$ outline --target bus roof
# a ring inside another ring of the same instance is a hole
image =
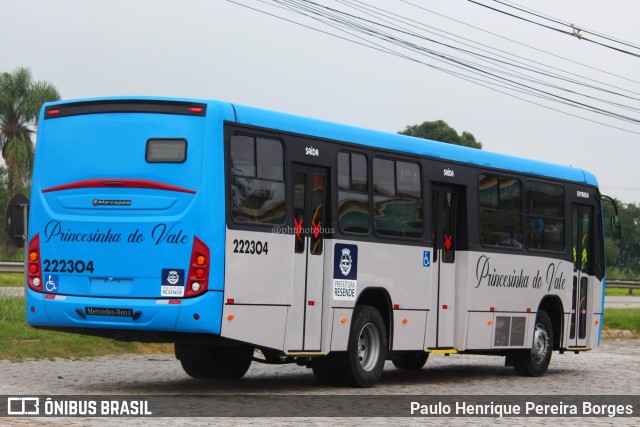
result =
[[[234,104],[238,123],[270,128],[279,130],[369,146],[473,165],[572,181],[597,186],[597,180],[594,175],[583,169],[512,156],[414,137],[361,128],[319,120]]]
[[[597,186],[597,180],[593,174],[580,168],[555,164],[481,150],[419,138],[362,128],[242,105],[213,100],[174,98],[140,97],[116,97],[112,98],[99,98],[65,101],[45,104],[45,107],[81,102],[83,103],[124,101],[181,102],[206,103],[210,110],[224,110],[229,111],[229,107],[233,107],[237,123],[280,130],[286,132],[311,136],[418,155],[482,167],[560,179]],[[234,119],[223,113],[220,115],[228,120]]]

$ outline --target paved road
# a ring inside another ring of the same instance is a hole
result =
[[[24,291],[25,293],[24,287],[0,287],[0,298],[5,297],[13,297],[24,296]]]
[[[636,296],[606,296],[605,299],[605,308],[640,308],[640,297]]]
[[[192,395],[196,396],[237,395],[238,400],[249,394],[290,395],[292,400],[301,395],[505,395],[530,395],[541,394],[564,395],[640,395],[640,340],[605,340],[601,348],[587,353],[559,355],[555,352],[548,373],[541,378],[525,378],[517,376],[511,368],[505,368],[501,357],[462,355],[442,356],[434,354],[420,372],[399,372],[388,362],[380,383],[374,388],[361,390],[318,386],[309,370],[295,365],[269,365],[253,364],[245,378],[235,382],[200,381],[188,378],[172,355],[126,355],[78,360],[48,360],[17,363],[0,360],[0,395],[97,395],[114,394],[146,396],[151,395]],[[145,426],[185,424],[192,425],[291,425],[300,423],[331,426],[336,424],[361,425],[456,424],[468,423],[472,420],[474,425],[529,425],[533,422],[541,424],[570,425],[572,420],[559,418],[517,419],[424,419],[396,418],[392,420],[381,418],[300,419],[218,418],[184,418],[179,421],[162,418],[145,418],[126,421],[128,425]],[[119,427],[122,419],[67,418],[63,419],[40,418],[37,423],[50,426],[70,425],[74,426],[99,425]],[[637,425],[638,418],[586,418],[579,422],[588,425]],[[33,419],[0,418],[0,426],[22,426],[37,422]]]

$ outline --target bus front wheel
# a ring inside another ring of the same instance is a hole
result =
[[[387,355],[387,342],[386,329],[382,317],[377,309],[371,306],[358,306],[355,311],[350,332],[343,376],[347,385],[358,387],[370,387],[376,384],[382,373]]]

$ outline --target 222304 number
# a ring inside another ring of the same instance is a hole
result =
[[[55,272],[66,273],[82,273],[86,271],[93,273],[94,271],[94,265],[93,261],[83,262],[85,261],[65,260],[55,260],[43,259],[43,272],[50,272],[57,273]]]
[[[248,254],[256,254],[258,255],[263,254],[268,255],[268,242],[256,241],[251,240],[233,239],[234,249],[233,253]]]

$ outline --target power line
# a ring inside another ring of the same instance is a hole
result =
[[[633,133],[640,133],[631,130],[608,124],[547,106],[524,98],[520,95],[536,97],[631,123],[640,123],[638,119],[541,89],[530,84],[547,86],[552,89],[565,91],[583,97],[633,111],[639,111],[635,107],[595,97],[546,82],[540,79],[476,63],[435,50],[426,47],[398,36],[403,35],[427,42],[487,61],[512,68],[518,66],[510,62],[500,60],[427,37],[407,28],[413,21],[396,14],[377,15],[373,16],[373,12],[379,13],[382,9],[367,5],[366,13],[378,22],[310,1],[282,0],[260,0],[260,3],[299,14],[328,26],[349,36],[340,35],[303,24],[257,8],[244,5],[237,1],[227,0],[232,3],[335,37],[418,63],[515,98],[578,118]],[[404,53],[399,52],[397,48],[435,59],[463,71],[456,71],[430,64]],[[348,5],[363,12],[362,2],[357,1],[357,8],[353,3],[346,0],[338,0],[343,6]],[[549,73],[544,73],[528,68],[526,72],[550,77]],[[572,84],[585,85],[581,82],[571,81]],[[617,92],[617,95],[638,100]],[[393,22],[400,22],[404,25],[399,27]],[[380,42],[396,47],[383,46]],[[381,40],[375,42],[367,38]],[[591,89],[601,89],[592,86]]]
[[[640,84],[640,81],[631,79],[631,78],[610,72],[610,71],[599,68],[573,60],[562,55],[555,54],[546,50],[524,43],[514,40],[510,38],[467,23],[440,13],[411,2],[407,0],[399,0],[399,1],[412,6],[416,8],[465,26],[501,39],[527,48],[531,50],[536,51],[560,60],[602,73],[611,76],[630,82]]]
[[[345,17],[340,15],[345,13],[309,1],[301,2],[280,0],[275,2],[286,5],[289,9],[298,6],[297,11],[304,10],[303,14],[307,16],[311,13],[317,15],[313,18],[323,20],[329,19],[342,25],[346,25],[350,28],[375,36],[393,44],[402,46],[402,41],[396,38],[367,27],[351,20],[352,15],[347,14],[350,18],[345,20]],[[468,66],[474,73],[477,72],[483,73],[491,78],[498,77],[494,74],[486,71],[454,58],[448,57],[440,53],[419,47],[413,44],[406,44],[402,47],[415,51],[420,51],[431,55],[438,60],[443,60],[458,66]],[[635,119],[608,111],[566,98],[560,97],[556,97],[555,101],[579,107],[590,111],[633,122]],[[538,89],[539,92],[537,96],[553,100],[553,94]],[[524,87],[530,94],[537,89],[525,85]],[[517,85],[517,83],[505,78],[508,85]]]
[[[369,26],[369,25],[411,36],[468,54],[479,56],[485,59],[491,59],[486,56],[464,50],[433,39],[409,32],[401,28],[393,27],[383,23],[373,21],[311,1],[289,0],[274,0],[275,2],[288,5],[293,10],[303,10],[307,13],[312,13],[316,19],[319,17],[333,21],[402,47],[424,52],[440,60],[459,65],[465,66],[477,72],[491,76],[501,78],[511,84],[520,84],[529,90],[536,91],[545,96],[555,97],[559,101],[595,112],[626,121],[637,123],[637,119],[607,110],[537,88],[513,80],[504,76],[514,77],[515,75],[484,66],[432,50],[398,38]],[[611,102],[556,86],[557,89],[602,102],[612,104]],[[615,103],[616,106],[633,110],[634,108]],[[541,85],[548,86],[547,82],[537,81]],[[533,82],[528,78],[519,76],[519,78]],[[499,77],[496,73],[504,75]]]
[[[254,7],[248,6],[233,0],[225,0],[228,2],[244,8],[252,10],[287,22],[296,25],[327,35],[346,41],[360,45],[369,48],[380,51],[384,53],[390,54],[403,58],[405,56],[399,55],[384,48],[380,48],[375,46],[371,44],[358,42],[323,30],[300,23],[274,14],[259,9]],[[268,0],[257,0],[261,3],[267,3]]]
[[[498,65],[504,65],[524,71],[536,73],[562,81],[633,100],[640,101],[640,98],[635,97],[601,87],[579,81],[574,78],[569,78],[553,72],[547,72],[542,68],[534,66],[530,66],[523,62],[519,61],[515,61],[502,54],[495,54],[490,51],[493,50],[502,53],[507,53],[507,52],[461,37],[457,36],[445,31],[434,29],[447,35],[442,37],[453,42],[455,38],[465,40],[465,42],[456,42],[471,48],[475,45],[483,46],[479,50],[487,54],[496,55],[499,59],[463,49],[458,48],[447,44],[441,44],[452,49],[490,61]],[[383,12],[385,17],[393,17],[390,19],[397,20],[404,23],[412,22],[423,28],[425,25],[413,20],[404,18],[374,6],[361,6],[363,2],[356,0],[354,2],[359,4],[356,8],[372,16],[371,11]],[[524,79],[557,89],[580,95],[578,92],[566,89],[556,85],[551,85],[539,79],[532,80],[528,77],[523,77]],[[631,107],[618,103],[607,101],[602,101],[608,104],[633,111],[640,111],[636,108]],[[536,61],[531,61],[520,56],[511,54],[512,56],[558,71],[562,71],[555,67],[551,67]],[[577,77],[596,82],[602,85],[613,87],[607,84],[577,75]],[[335,0],[343,4],[347,4],[354,3],[347,0]],[[425,32],[433,34],[435,32],[422,28]],[[590,96],[586,97],[601,101],[603,100]],[[640,93],[627,90],[628,92],[640,95]],[[408,34],[419,37],[415,34],[407,32]],[[387,20],[383,21],[387,23],[391,23]],[[434,41],[431,39],[425,39],[429,41]],[[494,69],[492,70],[500,72],[499,70]]]
[[[571,23],[566,22],[529,8],[520,5],[514,2],[505,0],[492,0],[501,4],[533,15],[559,24],[578,29],[582,32],[589,33],[610,41],[612,41],[633,48],[640,49],[640,46],[627,41],[590,30],[582,26],[577,26]]]
[[[536,25],[547,29],[567,35],[573,36],[579,39],[617,51],[635,57],[640,57],[640,54],[636,53],[591,39],[583,35],[580,29],[576,27],[572,27],[573,31],[569,31],[561,29],[535,21],[529,19],[524,17],[501,10],[479,2],[475,0],[466,0],[469,2],[486,8],[499,13]]]
[[[439,35],[445,39],[456,42],[468,47],[473,48],[474,44],[482,47],[477,50],[490,54],[493,50],[499,54],[492,53],[497,57],[509,60],[508,64],[512,66],[518,67],[522,66],[525,70],[539,72],[549,77],[590,88],[596,90],[636,100],[640,99],[604,88],[605,86],[635,94],[640,96],[640,93],[605,83],[588,77],[573,73],[574,78],[566,77],[560,74],[545,71],[544,68],[567,74],[566,72],[556,67],[551,66],[510,53],[464,37],[458,36],[446,31],[431,27],[430,28],[419,22],[376,7],[367,5],[360,1],[355,0],[355,3],[364,4],[364,6],[359,6],[359,10],[368,11],[375,10],[393,18],[419,27],[421,30],[431,34],[435,34]],[[599,84],[601,87],[580,82],[576,78],[579,78]],[[341,3],[346,4],[352,3],[347,0],[335,0]],[[520,59],[521,61],[510,59],[507,55]],[[525,63],[529,62],[536,65],[532,66]],[[456,39],[463,40],[463,42],[457,41]],[[440,33],[445,34],[445,36],[440,35]],[[497,63],[502,61],[495,60]]]

